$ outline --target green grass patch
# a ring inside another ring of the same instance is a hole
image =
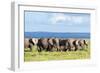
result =
[[[90,41],[89,44],[88,48],[84,48],[84,50],[73,51],[59,52],[54,51],[56,52],[47,52],[43,51],[39,53],[36,48],[36,46],[33,46],[32,52],[26,51],[30,49],[25,49],[24,56],[24,60],[25,62],[36,61],[43,61],[56,60],[71,60],[84,59],[89,59],[90,57]],[[88,41],[89,41],[89,40],[88,39]]]

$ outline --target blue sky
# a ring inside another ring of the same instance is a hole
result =
[[[84,13],[65,13],[49,12],[43,12],[25,11],[25,32],[39,32],[37,31],[46,32],[81,32],[79,33],[86,32],[90,32],[90,14]]]

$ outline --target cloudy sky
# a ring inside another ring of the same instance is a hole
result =
[[[81,32],[79,33],[86,32],[90,32],[90,14],[84,13],[65,13],[49,12],[39,12],[29,11],[25,11],[25,32],[35,32],[39,31],[46,32]]]

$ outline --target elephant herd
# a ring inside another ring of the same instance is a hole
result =
[[[77,39],[67,38],[69,39],[63,38],[32,38],[28,39],[30,38],[25,38],[24,41],[24,48],[29,48],[30,50],[31,51],[32,51],[32,47],[35,46],[36,46],[36,48],[38,52],[45,51],[52,51],[50,52],[55,51],[75,51],[83,49],[87,47],[88,47],[88,42],[86,40],[82,39]]]

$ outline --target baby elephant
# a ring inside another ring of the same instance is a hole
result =
[[[32,40],[32,39],[25,38],[24,41],[24,48],[29,48],[31,53],[32,50],[32,46],[35,45],[33,41]]]

